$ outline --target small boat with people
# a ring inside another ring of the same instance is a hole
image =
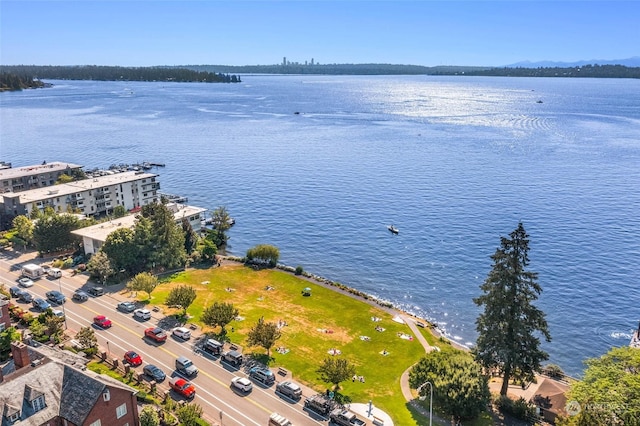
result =
[[[387,228],[391,233],[396,235],[399,234],[399,230],[393,225],[389,225]]]

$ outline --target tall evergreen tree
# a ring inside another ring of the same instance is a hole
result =
[[[142,216],[148,218],[151,222],[151,241],[149,242],[153,250],[150,254],[151,267],[164,267],[169,269],[184,266],[187,258],[185,248],[185,238],[180,226],[176,224],[173,213],[163,203],[152,203],[142,207]]]
[[[538,273],[525,270],[529,263],[529,239],[521,222],[518,227],[510,234],[509,238],[501,237],[501,245],[491,257],[494,264],[485,281],[480,287],[484,294],[473,300],[479,306],[484,306],[484,311],[476,319],[476,328],[479,335],[474,353],[479,363],[488,369],[498,369],[503,375],[503,381],[500,393],[506,396],[509,380],[532,381],[536,371],[540,370],[541,362],[548,359],[548,354],[541,349],[541,343],[536,334],[542,334],[548,343],[551,339],[544,313],[532,304],[543,290],[537,282]]]

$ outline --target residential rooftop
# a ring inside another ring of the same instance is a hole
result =
[[[35,165],[12,168],[0,168],[0,180],[10,179],[14,179],[25,176],[39,175],[43,173],[63,171],[69,168],[73,169],[82,168],[83,166],[75,164],[63,162],[53,162],[49,163],[44,163],[40,165]]]
[[[100,188],[112,185],[135,181],[147,178],[154,178],[158,176],[157,174],[133,171],[129,172],[125,172],[88,179],[81,180],[63,184],[19,192],[10,194],[13,196],[18,196],[21,204],[25,205],[31,203],[54,197],[66,196],[95,188]],[[9,194],[4,195],[9,197]]]

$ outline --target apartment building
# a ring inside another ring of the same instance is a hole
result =
[[[58,162],[54,162],[48,163],[44,162],[43,164],[13,168],[9,167],[5,168],[0,168],[0,193],[17,192],[46,187],[53,186],[60,176],[64,174],[71,176],[81,171],[82,166],[70,163]]]
[[[43,210],[47,207],[52,207],[56,213],[71,211],[78,211],[87,216],[99,216],[111,214],[115,206],[121,205],[128,211],[159,200],[158,191],[161,185],[156,179],[158,175],[139,171],[131,171],[118,173],[57,185],[53,187],[45,187],[17,192],[0,194],[0,213],[9,217],[14,217],[18,215],[28,215],[35,209]]]
[[[42,346],[36,349],[21,342],[12,342],[11,347],[12,359],[0,368],[0,425],[97,426],[139,426],[139,418],[137,413],[136,390],[110,377],[86,371],[86,360],[74,354]]]
[[[134,229],[137,218],[137,215],[133,214],[105,222],[75,230],[70,233],[81,237],[83,241],[83,247],[86,254],[96,254],[104,244],[109,234],[119,229],[125,228]],[[183,219],[186,219],[196,233],[200,232],[202,228],[202,217],[206,209],[198,207],[175,203],[167,203],[167,208],[173,213],[176,224],[181,225]]]

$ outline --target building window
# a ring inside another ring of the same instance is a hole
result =
[[[97,420],[89,425],[90,426],[101,426],[101,422],[99,418],[98,420]]]
[[[127,408],[126,403],[124,403],[116,408],[116,415],[118,419],[122,417],[127,414]]]
[[[45,407],[44,395],[42,395],[31,401],[31,403],[32,407],[35,412],[39,411]]]
[[[16,412],[9,416],[9,422],[15,422],[20,419],[20,412]]]

